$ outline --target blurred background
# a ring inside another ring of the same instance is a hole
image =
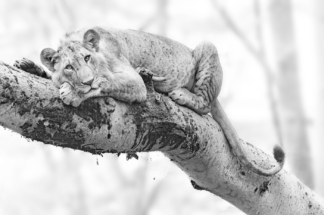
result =
[[[322,161],[324,149],[324,114],[320,110],[324,108],[324,88],[321,82],[324,78],[324,1],[320,0],[176,0],[50,0],[0,0],[0,60],[11,64],[17,59],[25,57],[40,63],[39,54],[44,47],[57,48],[60,39],[65,32],[81,27],[99,25],[111,27],[136,29],[166,36],[193,48],[205,39],[213,42],[217,47],[224,73],[224,80],[220,100],[241,138],[270,153],[274,144],[282,144],[287,153],[287,162],[285,167],[310,187],[324,197],[324,162]],[[0,128],[0,214],[11,215],[105,215],[153,215],[166,214],[171,215],[192,214],[207,215],[211,214],[228,215],[244,214],[222,199],[206,192],[193,189],[187,176],[160,153],[141,153],[138,160],[127,160],[123,154],[119,157],[109,154],[98,156],[30,141],[4,128]]]

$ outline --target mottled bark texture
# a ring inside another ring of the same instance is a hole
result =
[[[93,153],[131,153],[147,151],[161,151],[188,175],[194,188],[198,190],[205,190],[215,194],[230,202],[248,214],[276,215],[317,214],[324,214],[324,205],[323,200],[293,176],[284,170],[272,177],[262,177],[249,171],[232,155],[222,131],[216,122],[209,116],[200,116],[188,109],[177,105],[166,96],[154,92],[149,77],[144,77],[149,91],[148,99],[145,103],[128,105],[106,98],[90,99],[76,108],[64,105],[58,97],[58,90],[54,88],[49,80],[34,76],[0,63],[0,124],[5,127],[21,134],[27,138],[62,147],[67,147]],[[242,141],[245,149],[250,158],[264,168],[270,168],[275,162],[273,158],[249,144]]]

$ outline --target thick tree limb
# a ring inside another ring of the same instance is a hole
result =
[[[62,147],[67,147],[93,153],[129,153],[155,151],[161,151],[175,163],[190,177],[192,185],[197,189],[207,190],[227,200],[248,214],[280,214],[284,215],[295,214],[324,214],[323,200],[293,176],[284,170],[272,177],[262,177],[250,172],[242,166],[232,154],[221,130],[217,123],[209,116],[200,116],[188,109],[177,105],[167,97],[154,92],[150,80],[146,80],[149,91],[148,101],[144,103],[129,105],[106,98],[93,99],[85,102],[77,108],[64,105],[58,97],[58,92],[52,85],[50,81],[25,73],[0,62],[0,124],[31,139]],[[247,143],[242,143],[250,158],[264,168],[270,168],[275,162],[273,158]]]

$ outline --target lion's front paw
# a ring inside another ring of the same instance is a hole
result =
[[[173,91],[168,94],[170,98],[178,104],[181,105],[185,105],[188,101],[187,90],[185,89],[177,89]]]
[[[69,105],[73,105],[71,106],[77,107],[80,105],[83,100],[84,99],[80,98],[78,94],[76,93],[74,89],[69,83],[65,82],[60,87],[60,91],[59,89],[60,95],[60,97],[64,104]]]
[[[47,76],[44,70],[39,66],[32,61],[28,59],[24,58],[20,60],[16,60],[13,66],[26,72],[32,74],[45,78],[47,78]]]

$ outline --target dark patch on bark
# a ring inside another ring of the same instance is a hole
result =
[[[108,130],[110,130],[112,127],[112,122],[110,120],[107,122],[108,126]]]
[[[189,151],[193,153],[199,151],[200,147],[200,144],[198,142],[198,137],[196,133],[195,132],[192,138],[188,143],[187,147]]]
[[[9,100],[13,100],[14,99],[13,95],[14,91],[13,87],[11,86],[9,78],[5,77],[4,77],[2,82],[0,83],[2,87],[3,91],[2,89],[1,97],[5,98]]]
[[[22,135],[30,139],[43,142],[43,143],[48,144],[55,145],[63,147],[67,147],[75,149],[80,149],[81,145],[84,141],[84,139],[82,131],[76,131],[72,128],[66,127],[64,129],[59,126],[54,120],[50,120],[46,127],[41,119],[36,124],[26,123],[20,127],[23,130]],[[84,151],[94,152],[91,148],[83,148]]]
[[[193,186],[194,189],[199,190],[205,190],[205,189],[196,184],[197,183],[192,180],[190,181],[192,186]]]
[[[256,187],[254,191],[255,194],[258,190],[258,187]]]
[[[0,98],[0,105],[5,104],[9,102],[9,99],[5,98]]]
[[[117,150],[112,149],[110,150],[106,150],[107,153],[111,153],[114,154],[118,153]]]
[[[83,132],[80,130],[76,130],[77,124],[72,122],[75,114],[76,115],[89,122],[89,128],[91,129],[100,128],[108,123],[110,119],[110,114],[108,113],[101,114],[100,104],[92,101],[86,101],[77,108],[64,105],[62,106],[60,99],[50,99],[51,104],[44,108],[43,101],[38,99],[28,97],[25,93],[21,93],[19,99],[15,100],[16,105],[19,109],[17,110],[20,115],[28,113],[32,114],[36,117],[41,116],[39,120],[35,119],[32,122],[28,122],[21,126],[22,131],[22,135],[33,140],[41,141],[47,144],[58,145],[62,147],[68,147],[74,149],[83,149],[81,150],[96,154],[102,153],[102,150],[97,148],[92,144],[82,145],[85,140]]]
[[[200,145],[197,142],[197,138],[194,132],[190,131],[190,127],[185,128],[181,127],[177,124],[166,121],[167,122],[151,123],[141,123],[137,124],[136,138],[131,148],[137,151],[150,151],[154,146],[158,146],[155,148],[165,151],[169,151],[179,149],[179,148],[184,149],[188,152],[192,153],[196,152],[200,149]],[[135,121],[138,122],[143,122],[141,121]]]
[[[32,128],[33,125],[30,123],[27,122],[23,124],[20,128],[24,131],[28,131],[29,128]]]
[[[110,115],[107,111],[107,113],[101,113],[101,106],[98,102],[94,102],[93,99],[90,99],[84,102],[78,107],[77,108],[65,105],[64,105],[66,109],[87,121],[92,121],[89,125],[89,129],[100,128],[104,125],[107,125],[110,120]]]
[[[270,181],[265,181],[260,185],[259,190],[260,197],[261,196],[263,196],[265,192],[266,192],[270,189],[269,188]]]
[[[143,111],[136,110],[136,106],[135,107],[131,107],[134,118],[134,123],[137,127],[136,134],[136,138],[131,148],[137,151],[150,151],[156,144],[160,144],[157,149],[169,151],[179,149],[179,148],[184,149],[191,153],[194,153],[200,150],[200,145],[198,141],[198,137],[193,127],[189,125],[184,128],[176,124],[169,121],[170,116],[168,111],[164,112],[159,112],[156,110],[147,110],[151,115],[149,116]],[[159,123],[155,123],[155,118],[159,118]],[[148,106],[142,107],[137,107],[146,110]],[[164,122],[160,120],[165,118]],[[152,112],[154,114],[152,117]]]
[[[14,76],[16,83],[17,84],[19,84],[18,79],[15,75]]]
[[[126,158],[127,161],[133,158],[137,160],[138,160],[139,157],[138,156],[136,153],[127,153]]]

